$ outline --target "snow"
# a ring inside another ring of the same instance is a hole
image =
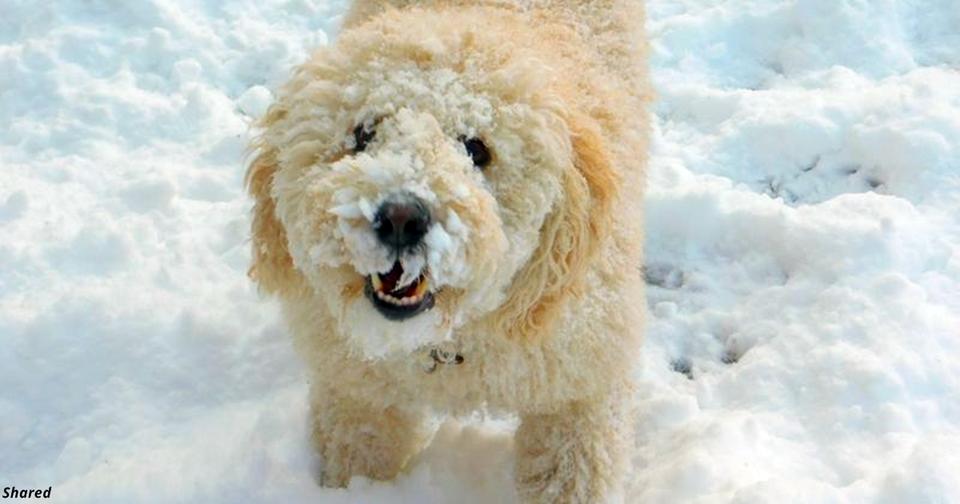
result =
[[[636,459],[628,486],[629,502],[960,502],[960,126],[960,7],[955,0],[649,0],[653,76],[658,92],[647,207],[648,342],[644,356]],[[241,190],[247,123],[262,112],[293,64],[334,35],[346,5],[325,0],[84,2],[4,0],[0,6],[0,343],[0,469],[3,486],[53,488],[53,502],[507,502],[512,501],[510,420],[475,418],[447,421],[407,474],[390,483],[355,479],[348,490],[320,489],[312,478],[318,463],[307,443],[305,378],[272,302],[261,299],[247,280],[249,202]]]

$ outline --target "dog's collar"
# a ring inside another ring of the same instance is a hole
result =
[[[464,358],[460,352],[448,345],[438,345],[426,349],[423,353],[423,367],[425,372],[429,374],[434,372],[438,369],[440,365],[459,365],[464,362]]]

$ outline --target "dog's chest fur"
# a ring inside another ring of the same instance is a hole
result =
[[[622,323],[622,317],[611,317],[607,323],[612,326],[606,331],[589,330],[580,326],[582,322],[572,314],[557,324],[558,331],[550,337],[540,341],[516,341],[485,330],[481,327],[466,327],[456,332],[452,341],[424,348],[411,354],[399,355],[376,361],[355,362],[355,367],[344,372],[358,378],[358,386],[371,388],[371,396],[384,396],[383,384],[389,384],[389,398],[449,413],[466,413],[481,408],[509,411],[580,400],[609,389],[613,381],[622,380],[633,371],[624,365],[639,359],[625,359],[622,354],[610,351],[614,346],[624,352],[639,348],[639,326],[631,328],[613,327]],[[380,379],[364,380],[368,373],[376,374]],[[605,335],[618,334],[617,341],[607,340]],[[586,309],[603,309],[595,305]]]

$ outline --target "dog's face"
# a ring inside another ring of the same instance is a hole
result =
[[[606,218],[605,202],[611,197],[613,176],[596,133],[579,123],[556,82],[563,77],[537,57],[536,47],[505,48],[493,31],[503,24],[482,25],[470,20],[466,12],[435,17],[423,11],[413,15],[393,13],[344,33],[336,47],[320,52],[298,70],[264,120],[258,155],[248,175],[251,191],[257,199],[254,223],[254,276],[269,290],[321,301],[337,321],[338,328],[363,354],[373,358],[443,342],[456,327],[487,317],[518,328],[542,326],[544,312],[572,290]]]

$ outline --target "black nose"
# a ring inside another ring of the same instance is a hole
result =
[[[417,197],[404,197],[397,200],[384,202],[378,210],[373,223],[373,228],[378,238],[383,244],[399,249],[411,247],[420,243],[427,232],[430,222],[430,214],[425,203]]]

